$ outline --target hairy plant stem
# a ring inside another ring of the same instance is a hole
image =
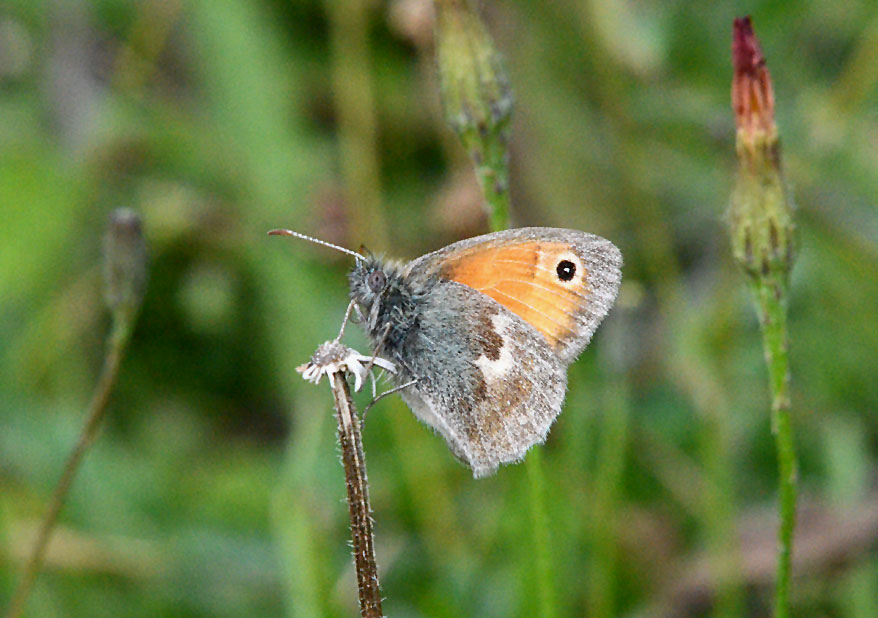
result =
[[[771,424],[776,443],[779,477],[779,516],[777,571],[774,612],[775,618],[786,618],[789,614],[792,547],[795,524],[797,489],[797,466],[790,412],[788,342],[786,311],[788,278],[797,253],[792,201],[783,178],[779,132],[775,119],[775,102],[773,84],[750,17],[734,19],[732,33],[732,62],[734,70],[731,95],[736,124],[736,150],[739,162],[738,173],[730,208],[730,226],[733,255],[748,277],[761,327],[771,395]]]
[[[476,174],[488,207],[490,224],[492,231],[508,229],[510,222],[509,171],[508,151],[506,130],[505,126],[499,129],[493,129],[484,135],[475,130],[461,134],[461,141],[472,159]]]
[[[754,297],[763,337],[764,352],[768,369],[772,403],[772,429],[776,444],[779,475],[779,501],[780,523],[778,533],[777,579],[775,591],[774,618],[786,618],[789,614],[789,598],[793,539],[794,535],[797,493],[797,463],[790,412],[788,342],[786,311],[786,275],[781,273],[770,274],[751,278],[751,287]]]
[[[6,618],[17,618],[22,614],[33,585],[43,563],[50,539],[60,513],[82,460],[94,440],[107,409],[111,393],[115,384],[123,355],[130,337],[132,316],[115,317],[112,331],[108,341],[107,348],[101,373],[86,414],[86,420],[75,446],[68,457],[60,479],[52,495],[47,512],[40,525],[33,548],[5,615]]]
[[[513,99],[502,57],[471,0],[434,0],[436,20],[436,52],[441,94],[446,120],[452,130],[456,132],[473,163],[484,196],[492,230],[506,229],[509,224],[509,181],[508,142]]]
[[[345,472],[347,495],[351,525],[352,545],[358,585],[361,616],[365,618],[379,618],[383,616],[381,604],[381,594],[374,549],[374,543],[365,458],[362,446],[359,418],[351,400],[350,390],[343,373],[336,372],[331,375],[331,384],[337,415],[339,440],[342,451],[342,461]]]

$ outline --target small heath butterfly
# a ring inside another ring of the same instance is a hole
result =
[[[416,416],[444,437],[452,452],[471,468],[476,479],[494,473],[499,465],[521,460],[533,444],[543,442],[564,401],[567,367],[585,347],[614,302],[621,279],[622,254],[611,242],[595,235],[568,229],[533,227],[502,231],[458,242],[407,263],[349,252],[358,258],[349,276],[351,295],[376,354],[396,364],[394,380],[400,385],[412,382],[399,392]],[[280,229],[274,232],[302,236]]]

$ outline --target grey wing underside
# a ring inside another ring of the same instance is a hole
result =
[[[418,380],[414,387],[402,390],[402,396],[418,418],[442,435],[455,455],[469,465],[476,478],[492,474],[500,464],[521,460],[531,445],[544,441],[552,423],[560,411],[566,388],[566,363],[557,356],[540,334],[514,314],[486,296],[466,286],[450,281],[441,281],[422,312],[419,326],[403,347],[404,371]]]

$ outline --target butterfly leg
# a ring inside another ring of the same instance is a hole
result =
[[[351,317],[352,310],[356,308],[358,315],[360,314],[359,309],[356,305],[355,301],[351,300],[345,312],[338,336],[336,337],[335,341],[340,341],[343,335],[346,326]]]
[[[418,379],[414,379],[410,381],[390,389],[380,394],[376,397],[373,396],[372,400],[364,409],[361,415],[362,422],[364,421],[367,412],[380,400],[387,396],[395,393],[412,386],[418,382]]]
[[[375,364],[375,362],[378,357],[378,350],[380,350],[389,334],[391,326],[392,325],[388,324],[384,331],[381,338],[376,346],[372,357],[366,366],[366,372],[370,372]]]

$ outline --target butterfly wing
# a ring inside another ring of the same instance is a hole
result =
[[[551,228],[520,228],[464,240],[422,257],[410,264],[409,272],[421,270],[437,272],[440,277],[463,284],[489,297],[521,318],[543,336],[562,361],[570,362],[587,346],[594,332],[613,304],[621,279],[622,254],[612,243],[600,237],[580,231]]]
[[[457,456],[470,465],[476,477],[492,473],[499,464],[521,459],[532,444],[544,441],[550,426],[560,412],[566,388],[566,366],[583,350],[615,299],[621,277],[621,254],[611,242],[584,232],[547,228],[520,228],[465,240],[415,260],[406,267],[406,278],[435,283],[423,301],[419,325],[402,350],[408,372],[419,381],[402,395],[417,416],[441,433]]]
[[[475,477],[490,475],[501,464],[521,459],[532,444],[544,441],[550,426],[560,411],[566,387],[566,374],[562,361],[537,333],[520,318],[485,295],[459,283],[443,280],[434,287],[419,311],[419,327],[407,339],[401,351],[404,361],[402,381],[417,377],[417,384],[400,392],[418,418],[430,425],[444,437],[452,451],[471,467]]]

